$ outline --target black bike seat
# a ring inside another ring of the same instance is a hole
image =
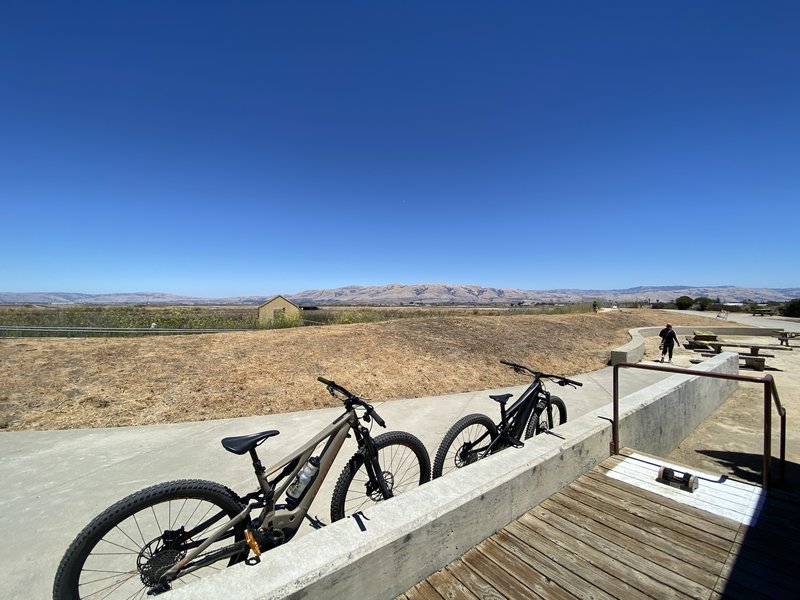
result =
[[[251,450],[270,437],[280,434],[278,430],[269,430],[261,432],[242,436],[228,437],[221,440],[223,447],[230,452],[241,455]]]
[[[489,397],[494,400],[500,403],[501,404],[505,404],[509,398],[513,397],[513,393],[505,393],[507,394],[494,395],[490,395]]]

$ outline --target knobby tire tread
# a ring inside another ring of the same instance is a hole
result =
[[[538,425],[540,420],[544,415],[546,407],[542,407],[541,409],[537,409],[532,413],[525,432],[525,440],[529,439],[537,434]],[[550,402],[558,408],[560,422],[554,423],[554,427],[563,424],[567,422],[567,410],[566,405],[560,397],[551,394],[550,398]]]
[[[431,468],[429,455],[424,445],[418,438],[407,432],[399,431],[392,431],[376,436],[373,440],[377,451],[392,445],[400,445],[405,446],[412,450],[419,464],[420,475],[419,485],[429,482],[431,477]],[[337,521],[351,515],[345,515],[345,503],[348,491],[355,475],[364,464],[365,456],[364,451],[360,450],[351,457],[339,476],[332,495],[331,506],[331,522]]]
[[[66,551],[59,565],[54,579],[53,596],[54,600],[79,600],[78,585],[82,569],[86,559],[95,547],[106,534],[125,519],[147,507],[168,499],[197,498],[216,503],[232,516],[244,508],[235,492],[223,485],[212,481],[194,480],[175,480],[154,485],[134,493],[120,500],[95,517],[75,538]],[[246,553],[242,553],[239,557],[228,558],[230,564],[244,560]]]
[[[448,453],[452,445],[456,440],[461,432],[473,425],[483,425],[487,430],[492,441],[497,437],[498,433],[495,423],[486,415],[479,413],[473,413],[463,417],[452,426],[445,435],[437,450],[433,467],[433,478],[437,478],[442,476]]]

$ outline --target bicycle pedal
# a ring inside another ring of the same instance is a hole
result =
[[[261,550],[253,534],[249,529],[245,529],[244,533],[246,542],[250,548],[253,552],[253,556],[245,559],[245,564],[252,566],[260,563]]]
[[[516,448],[520,448],[524,447],[524,443],[517,438],[509,438],[509,443],[512,447]]]

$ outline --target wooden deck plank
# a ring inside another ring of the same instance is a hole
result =
[[[473,549],[465,554],[462,558],[463,563],[469,567],[483,578],[496,590],[505,598],[543,598],[522,582],[513,577],[506,571],[477,549]]]
[[[674,519],[674,510],[661,507],[665,511],[655,510],[660,519],[653,526],[649,521],[645,522],[633,515],[625,515],[622,519],[619,513],[609,506],[608,501],[598,501],[594,498],[579,495],[575,496],[566,492],[552,499],[572,507],[582,506],[585,515],[616,529],[621,533],[636,539],[661,551],[666,552],[680,560],[688,561],[700,568],[710,570],[719,569],[725,560],[725,554],[721,552],[698,552],[689,545],[681,543],[682,539],[670,530],[666,530],[657,525],[663,520]],[[628,506],[637,504],[637,500],[626,495],[622,482],[615,482],[609,488],[616,496],[618,503]]]
[[[507,597],[496,589],[483,577],[467,566],[461,558],[447,565],[446,570],[448,571],[477,596],[483,600],[506,600]]]
[[[612,520],[621,520],[641,529],[644,535],[660,536],[695,552],[703,554],[721,562],[726,559],[731,542],[724,543],[718,538],[711,538],[705,539],[701,536],[695,537],[691,528],[661,517],[656,511],[632,504],[621,506],[619,500],[613,496],[593,488],[587,487],[576,482],[561,492],[567,496],[592,507],[600,513],[607,513]]]
[[[510,552],[508,548],[494,539],[489,538],[478,546],[479,551],[533,591],[541,597],[556,600],[575,600],[576,596],[561,587]]]
[[[658,563],[674,572],[680,573],[684,576],[710,590],[714,588],[717,578],[709,569],[720,569],[723,565],[710,560],[705,561],[695,553],[683,552],[680,546],[656,536],[640,536],[641,532],[632,527],[626,529],[624,524],[616,523],[612,525],[594,519],[594,512],[564,496],[550,499],[553,504],[562,507],[562,514],[571,513],[570,520],[588,531],[593,532],[625,548],[636,548],[637,554],[650,561]],[[702,563],[702,567],[694,564],[695,561]],[[621,531],[625,527],[625,532]]]
[[[442,600],[442,596],[437,591],[431,583],[426,579],[417,584],[417,585],[406,593],[407,600]]]
[[[568,515],[563,517],[539,506],[522,516],[518,521],[529,528],[538,536],[546,537],[560,544],[565,552],[569,551],[579,553],[603,570],[626,582],[643,593],[654,597],[669,598],[694,598],[707,596],[711,590],[638,555],[634,552],[581,528],[570,521]]]
[[[684,505],[671,502],[664,502],[663,498],[647,490],[633,486],[622,481],[606,476],[602,471],[598,470],[587,473],[586,477],[594,482],[601,489],[608,489],[609,493],[618,494],[627,502],[650,508],[669,519],[682,522],[694,529],[704,531],[730,541],[735,539],[739,524],[720,516],[707,513],[702,514],[686,511]]]
[[[704,474],[707,485],[703,494],[693,496],[674,488],[666,495],[654,482],[653,470],[660,458],[637,455],[611,457],[474,548],[402,596],[398,600],[456,600],[538,598],[566,600],[574,597],[601,600],[640,598],[660,599],[711,598],[715,600],[799,597],[800,554],[796,550],[800,532],[797,516],[798,496],[787,493],[763,494],[757,487]],[[715,503],[717,491],[724,510],[711,512],[702,506]]]
[[[639,590],[625,581],[608,572],[580,553],[565,551],[564,546],[552,541],[544,536],[536,536],[531,534],[531,530],[523,525],[518,520],[507,527],[508,531],[518,538],[537,550],[546,553],[552,560],[556,561],[571,572],[579,583],[586,582],[585,587],[593,591],[596,588],[603,591],[616,598],[629,598],[641,595]]]
[[[447,569],[442,569],[428,578],[429,583],[436,589],[444,600],[481,600],[474,594]]]
[[[693,507],[703,511],[741,523],[749,523],[757,505],[762,490],[727,478],[697,473],[700,485],[694,493],[679,490],[656,481],[660,464],[639,457],[626,459],[619,464],[606,471],[607,476],[630,483],[638,487],[656,494],[660,497],[679,501],[680,505]]]

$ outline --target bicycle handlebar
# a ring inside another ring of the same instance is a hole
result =
[[[386,427],[385,422],[370,404],[358,397],[342,386],[334,382],[323,377],[319,376],[317,380],[327,386],[329,392],[335,396],[335,392],[339,392],[345,396],[345,403],[355,404],[360,406],[365,409],[368,418],[374,419],[377,424],[384,428]]]
[[[528,367],[506,360],[500,360],[501,363],[512,368],[519,373],[527,372],[535,377],[540,379],[545,378],[556,380],[557,383],[562,386],[571,385],[578,387],[583,387],[582,383],[565,377],[560,375],[553,374],[549,374],[532,370]]]

